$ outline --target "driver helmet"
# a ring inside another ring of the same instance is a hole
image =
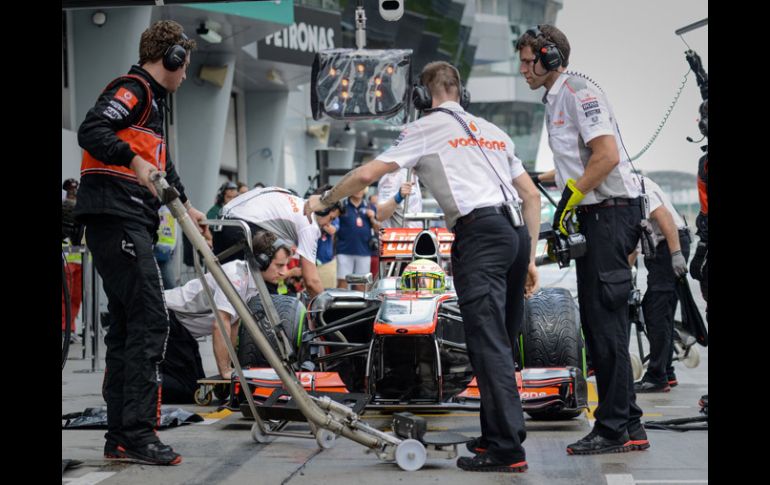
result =
[[[400,289],[413,291],[418,290],[424,290],[437,291],[445,289],[445,274],[440,265],[433,261],[425,259],[420,259],[412,262],[406,267],[401,276]]]

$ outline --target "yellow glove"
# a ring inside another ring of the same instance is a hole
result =
[[[569,234],[564,222],[569,219],[579,203],[584,199],[585,195],[578,190],[575,185],[576,181],[573,179],[568,179],[560,200],[558,205],[554,214],[553,226],[554,230],[559,230],[564,236]]]

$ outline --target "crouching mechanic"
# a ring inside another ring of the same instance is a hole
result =
[[[340,203],[311,214],[303,215],[305,200],[280,187],[265,187],[252,190],[240,195],[223,207],[221,214],[224,219],[244,220],[249,226],[253,234],[262,231],[273,232],[277,237],[296,245],[296,255],[300,258],[300,269],[310,297],[317,295],[324,290],[316,265],[317,240],[321,237],[321,228],[334,220],[339,215]],[[222,226],[221,230],[213,233],[213,250],[217,255],[243,239],[243,232],[239,227]],[[240,257],[238,253],[220,260],[224,263]]]
[[[210,273],[205,273],[206,281],[211,290],[220,317],[224,324],[226,335],[222,335],[200,278],[193,279],[183,286],[164,291],[164,295],[171,323],[171,328],[166,357],[163,366],[163,400],[170,402],[190,402],[197,386],[196,380],[204,376],[196,338],[212,335],[213,351],[219,375],[225,379],[230,379],[233,369],[224,339],[230,339],[235,347],[238,333],[239,317],[233,306]],[[270,291],[275,291],[278,280],[284,278],[291,253],[291,244],[266,231],[262,231],[253,237],[252,247],[255,256],[265,255],[271,263],[261,273]],[[243,301],[247,302],[259,293],[247,263],[242,260],[233,260],[221,266]],[[194,342],[193,355],[188,350],[188,342]]]
[[[647,335],[650,345],[650,358],[648,367],[642,379],[634,385],[636,393],[668,392],[677,382],[672,363],[674,316],[678,300],[676,289],[676,281],[687,273],[687,261],[690,250],[690,235],[684,220],[678,213],[668,197],[654,181],[645,176],[644,186],[650,202],[650,218],[656,250],[654,257],[644,259],[645,265],[648,271],[647,290],[642,301],[642,305]]]

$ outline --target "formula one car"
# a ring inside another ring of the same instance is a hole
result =
[[[461,316],[451,274],[450,250],[454,235],[445,228],[390,228],[380,230],[380,276],[375,283],[370,274],[350,277],[348,283],[366,283],[367,291],[328,289],[310,301],[306,311],[300,300],[283,295],[272,296],[286,335],[294,347],[295,370],[307,390],[366,395],[368,409],[479,409],[479,393],[467,353]],[[568,419],[578,416],[587,405],[584,350],[577,309],[568,290],[547,287],[527,301],[522,332],[518,343],[516,376],[524,410],[535,419]],[[240,332],[238,356],[256,398],[275,402],[280,393],[281,382],[269,367],[247,332]],[[258,322],[265,317],[258,299],[248,304]],[[229,407],[238,408],[239,383],[234,382]],[[423,221],[440,218],[440,214],[420,214]],[[247,406],[241,405],[241,411],[249,412]]]

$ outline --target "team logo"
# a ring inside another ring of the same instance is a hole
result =
[[[132,92],[125,88],[121,87],[117,92],[114,97],[126,105],[129,109],[133,109],[133,107],[137,104],[138,100]]]
[[[478,128],[472,120],[469,125],[470,128],[472,132],[476,133],[478,132]]]

